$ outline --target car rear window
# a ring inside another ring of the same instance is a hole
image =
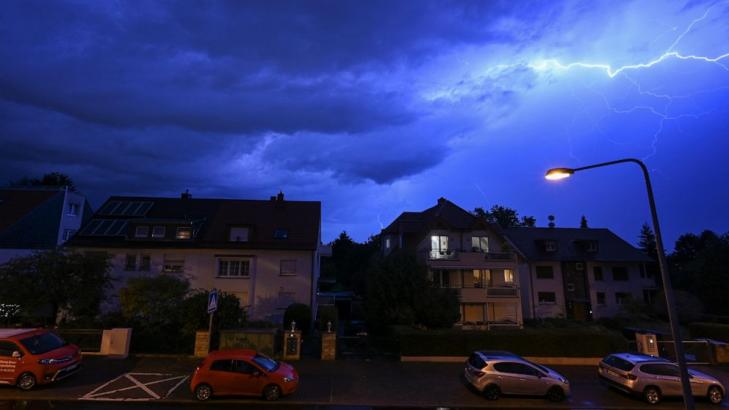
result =
[[[616,356],[608,356],[602,361],[608,365],[624,371],[630,371],[634,368],[634,364],[628,361]]]
[[[51,332],[47,332],[42,334],[36,335],[26,338],[20,340],[23,346],[34,355],[43,354],[67,345],[65,341],[58,336]]]
[[[468,362],[469,364],[475,368],[480,369],[481,369],[486,366],[486,362],[482,359],[480,355],[474,353],[469,357]]]

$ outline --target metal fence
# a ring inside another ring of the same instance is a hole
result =
[[[692,364],[712,364],[713,352],[710,343],[704,340],[688,340],[682,342],[684,349],[684,356],[687,363]],[[675,362],[676,360],[675,346],[673,341],[657,341],[658,346],[659,356]],[[636,342],[631,341],[628,346],[630,351],[638,352]]]

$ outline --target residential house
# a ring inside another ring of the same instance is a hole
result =
[[[90,216],[92,212],[89,204],[84,195],[66,188],[48,187],[31,187],[27,188],[8,188],[0,189],[0,265],[16,257],[28,255],[35,251],[51,249],[61,245],[73,236]]]
[[[402,212],[381,234],[383,252],[387,254],[396,249],[402,249],[416,253],[419,259],[427,266],[429,276],[434,286],[457,290],[461,308],[461,317],[458,325],[470,328],[474,327],[486,329],[497,326],[509,326],[520,327],[522,323],[522,306],[520,298],[517,258],[506,238],[500,234],[497,226],[489,224],[444,198],[440,198],[435,206],[420,212]]]
[[[215,289],[235,295],[247,309],[248,318],[281,322],[285,308],[295,302],[307,304],[315,310],[315,287],[319,273],[319,257],[321,210],[321,202],[285,200],[283,193],[265,200],[195,199],[188,193],[184,193],[178,198],[112,196],[105,202],[69,245],[81,251],[104,251],[112,255],[113,275],[115,287],[105,308],[110,309],[118,305],[118,291],[132,277],[165,274],[188,278],[192,288]]]
[[[503,230],[505,234],[525,258],[519,262],[519,275],[522,285],[522,299],[524,316],[528,318],[562,317],[580,320],[614,316],[630,301],[643,301],[651,304],[656,293],[656,278],[646,266],[652,263],[652,259],[607,229],[573,228],[539,228],[517,227]]]

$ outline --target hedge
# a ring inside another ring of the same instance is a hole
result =
[[[692,338],[708,338],[722,341],[729,342],[729,324],[709,323],[699,322],[689,324],[689,330]]]
[[[616,332],[597,325],[585,328],[537,329],[503,329],[484,331],[464,331],[456,329],[427,331],[404,328],[395,329],[399,337],[401,356],[466,356],[477,350],[504,350],[525,356],[558,357],[602,357],[612,352],[628,350],[628,341]]]

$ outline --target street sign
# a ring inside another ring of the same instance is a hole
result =
[[[208,305],[208,313],[211,314],[215,312],[217,310],[218,306],[218,294],[216,289],[212,289],[209,294]]]

